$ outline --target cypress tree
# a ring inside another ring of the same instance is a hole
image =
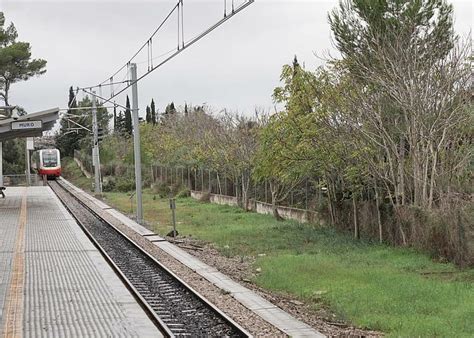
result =
[[[157,121],[157,118],[156,113],[154,100],[152,98],[150,107],[151,109],[151,118],[153,125],[155,125]]]
[[[56,145],[61,152],[65,156],[73,156],[74,153],[74,149],[78,147],[78,142],[81,137],[78,133],[71,133],[70,130],[71,125],[69,121],[63,118],[60,123],[60,130],[59,134],[56,139]],[[72,85],[69,89],[68,107],[70,108],[67,112],[69,116],[73,115],[77,115],[78,111],[72,108],[77,108],[77,102],[75,98],[75,93]]]
[[[133,131],[132,120],[130,107],[130,103],[128,95],[127,94],[126,103],[125,117],[124,124],[124,132],[129,133],[127,134],[132,135]]]
[[[147,124],[151,123],[152,119],[151,121],[151,110],[149,106],[147,106],[146,109],[146,122]]]
[[[117,132],[118,131],[117,124],[117,119],[116,106],[114,106],[113,115],[114,121],[113,119],[114,125],[114,132]]]
[[[126,132],[125,131],[124,124],[124,116],[122,111],[120,111],[117,117],[117,132],[122,133]]]

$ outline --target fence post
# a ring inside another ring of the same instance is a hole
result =
[[[176,205],[176,199],[174,198],[170,198],[170,208],[172,212],[172,216],[173,232],[173,238],[176,238],[177,234],[176,227],[176,217],[175,213]]]
[[[204,177],[203,170],[202,168],[200,169],[201,173],[201,191],[204,191]]]
[[[306,178],[305,183],[305,209],[308,210],[308,178]]]
[[[227,195],[227,182],[226,175],[224,175],[224,195]]]
[[[191,184],[190,175],[189,167],[186,167],[187,171],[187,185],[189,190],[192,190]]]
[[[265,189],[265,203],[268,203],[267,198],[267,180],[264,181]]]
[[[212,193],[212,189],[211,176],[211,171],[209,168],[208,173],[209,180],[208,183],[208,187],[209,193]]]

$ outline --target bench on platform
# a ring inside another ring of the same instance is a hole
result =
[[[3,197],[1,198],[5,198],[4,190],[6,190],[6,187],[2,186],[0,186],[0,195]]]

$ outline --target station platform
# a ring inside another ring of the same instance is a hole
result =
[[[161,337],[161,334],[117,276],[80,228],[49,187],[9,187],[6,192],[7,197],[0,200],[0,337]]]

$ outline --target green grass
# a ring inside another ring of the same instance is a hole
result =
[[[256,284],[268,289],[291,295],[309,303],[315,308],[326,305],[340,318],[361,327],[382,331],[394,336],[474,336],[474,305],[474,270],[461,271],[450,264],[433,263],[427,256],[409,249],[395,248],[363,241],[354,241],[350,236],[337,233],[331,229],[299,224],[295,222],[277,222],[270,216],[248,213],[236,208],[203,203],[188,198],[177,200],[178,231],[183,235],[189,235],[216,244],[224,254],[248,256],[263,253],[267,255],[258,258],[257,265],[262,271],[255,280]],[[151,221],[157,232],[163,234],[171,230],[168,200],[153,200],[153,194],[144,193],[144,218]],[[130,213],[130,203],[126,194],[110,193],[105,196],[110,203],[125,211]]]
[[[322,306],[327,307],[341,319],[360,327],[383,331],[390,336],[438,336],[461,337],[474,336],[474,269],[461,271],[452,265],[432,262],[427,256],[406,248],[394,248],[365,241],[355,241],[348,235],[337,233],[332,229],[300,224],[288,221],[277,222],[270,216],[248,213],[236,208],[199,202],[189,198],[177,199],[177,227],[180,233],[214,243],[226,255],[254,256],[265,253],[257,258],[256,266],[262,269],[255,279],[255,283],[267,289],[290,295],[306,302],[316,309]],[[150,191],[144,191],[144,210],[145,218],[161,235],[171,230],[171,217],[168,201],[158,198],[154,200]],[[129,195],[121,193],[106,193],[107,202],[130,214]]]

